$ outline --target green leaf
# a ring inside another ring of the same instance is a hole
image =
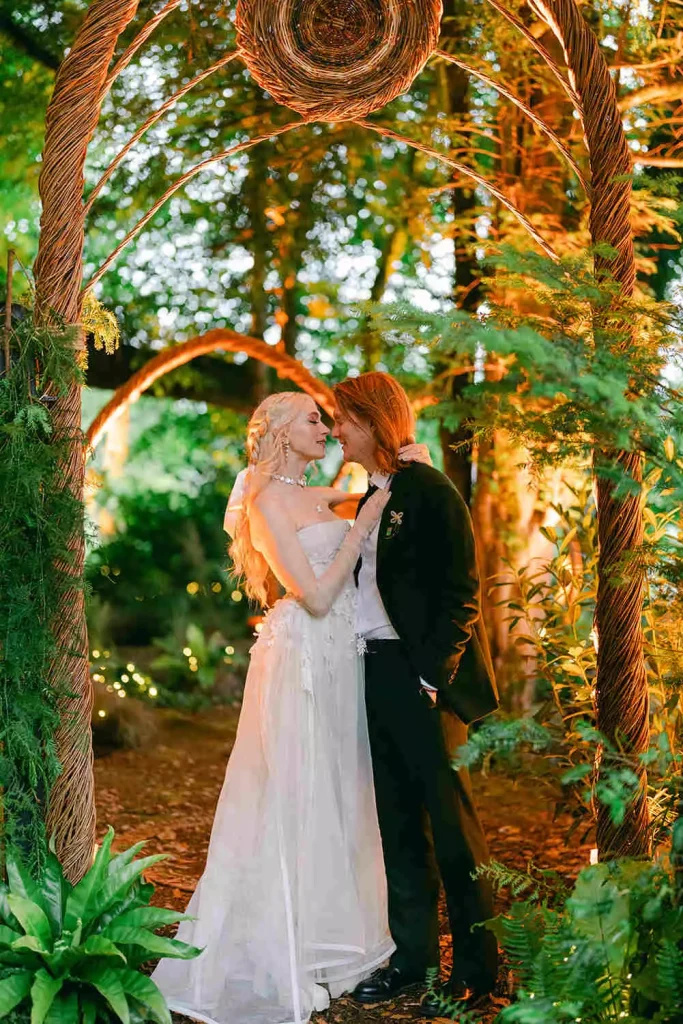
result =
[[[99,915],[97,919],[97,929],[102,931],[112,922],[128,911],[145,906],[149,903],[154,893],[154,886],[150,883],[143,884],[137,881],[123,898],[112,905],[106,912]]]
[[[79,1017],[78,995],[74,988],[66,992],[62,991],[55,997],[51,1005],[44,1024],[80,1024]]]
[[[52,929],[48,917],[38,904],[26,897],[10,894],[8,898],[10,909],[28,936],[37,938],[45,950],[51,951],[53,940]]]
[[[594,943],[596,952],[610,973],[615,975],[623,970],[633,926],[629,911],[629,897],[627,892],[622,892],[609,877],[609,865],[599,864],[582,870],[577,879],[573,893],[567,902],[576,930]]]
[[[132,862],[133,860],[146,844],[145,840],[139,842],[118,854],[109,863],[107,875],[111,876],[120,870],[124,866]]]
[[[21,933],[4,925],[0,925],[0,947],[6,947],[11,946],[13,942],[21,937]]]
[[[0,1017],[6,1016],[29,994],[34,974],[30,971],[23,971],[11,975],[0,982]]]
[[[118,870],[109,876],[103,885],[97,909],[97,914],[101,914],[122,897],[130,887],[143,873],[149,867],[168,857],[164,853],[146,857],[124,865]],[[83,921],[87,924],[95,915],[94,913]]]
[[[10,928],[19,928],[19,923],[12,913],[10,909],[8,901],[9,891],[6,885],[0,883],[0,917]]]
[[[582,780],[593,771],[592,765],[586,763],[576,765],[564,772],[560,780],[563,785],[565,785]]]
[[[121,926],[137,928],[148,928],[152,929],[186,920],[194,920],[193,916],[168,909],[155,907],[135,908],[122,914],[115,919],[116,926]]]
[[[132,996],[149,1009],[151,1016],[161,1024],[171,1024],[171,1016],[162,993],[151,979],[136,971],[124,970],[119,972],[123,989],[127,994]]]
[[[49,852],[46,857],[45,864],[41,879],[41,887],[44,907],[52,926],[54,937],[60,935],[62,931],[65,906],[70,887],[63,874],[62,866],[53,852]]]
[[[18,951],[23,950],[28,950],[43,955],[49,955],[49,950],[45,948],[37,937],[28,935],[24,935],[12,943],[12,950]]]
[[[25,866],[16,847],[8,846],[6,853],[6,861],[5,866],[10,894],[29,900],[37,905],[45,912],[46,909],[40,888]]]
[[[60,991],[64,983],[64,979],[52,977],[44,968],[36,973],[31,990],[31,1024],[43,1024],[49,1010],[55,997]]]
[[[102,935],[96,934],[88,938],[82,948],[82,951],[89,956],[112,956],[117,957],[125,963],[126,957],[111,940]]]
[[[93,986],[107,1002],[122,1022],[122,1024],[129,1024],[130,1018],[128,1003],[124,990],[119,979],[120,972],[110,967],[95,963],[86,965],[78,971],[78,977]]]
[[[120,927],[117,922],[113,922],[104,932],[108,938],[118,943],[129,944],[139,946],[153,955],[166,956],[182,959],[191,959],[200,954],[203,950],[177,940],[160,936],[140,928]]]
[[[99,891],[106,877],[109,863],[111,846],[114,836],[114,831],[110,826],[97,853],[93,865],[86,874],[73,889],[67,898],[63,921],[65,929],[74,930],[79,920],[85,924],[89,922],[88,910],[90,902]],[[92,912],[90,916],[96,916]]]
[[[85,994],[80,994],[80,1004],[81,1024],[95,1024],[98,1013],[98,1008],[95,1002]]]

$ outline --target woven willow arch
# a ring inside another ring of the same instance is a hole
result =
[[[165,348],[143,366],[124,384],[117,389],[109,402],[105,404],[87,429],[86,436],[90,448],[94,449],[113,421],[131,403],[135,401],[158,379],[177,368],[202,355],[219,350],[241,352],[275,369],[279,377],[289,379],[306,393],[329,414],[333,415],[334,405],[331,389],[322,381],[317,378],[298,360],[259,339],[252,338],[227,329],[216,328],[180,344]]]
[[[196,83],[238,56],[272,92],[296,108],[305,112],[303,118],[240,143],[190,169],[161,197],[101,266],[85,288],[99,280],[118,255],[173,193],[209,164],[314,120],[319,114],[349,120],[415,147],[493,192],[551,257],[557,255],[503,190],[468,167],[364,118],[408,86],[408,69],[415,75],[433,53],[497,87],[495,81],[449,54],[436,50],[433,27],[441,16],[441,0],[301,0],[238,0],[238,27],[243,49],[223,58],[164,103],[137,130],[106,171],[87,202],[83,201],[84,161],[105,93],[159,24],[182,0],[170,0],[145,24],[110,71],[116,41],[137,12],[138,0],[93,0],[71,50],[59,69],[48,113],[40,191],[43,208],[39,251],[35,266],[38,315],[78,325],[82,301],[81,277],[85,218],[91,202],[138,138]],[[540,41],[498,0],[486,1],[510,21],[550,68],[582,119],[591,170],[590,184],[554,132],[504,85],[499,91],[526,113],[560,152],[589,191],[592,242],[608,242],[618,253],[612,261],[597,260],[598,273],[612,273],[627,295],[633,288],[635,270],[629,212],[631,162],[619,115],[614,86],[595,37],[584,22],[576,0],[527,0],[534,13],[553,30],[564,50],[569,81]],[[637,500],[615,501],[608,485],[599,479],[600,581],[597,616],[600,637],[598,707],[601,728],[611,737],[620,729],[635,756],[647,738],[647,693],[640,635],[642,585],[638,579],[616,592],[608,586],[609,569],[624,551],[642,542],[642,524]],[[51,795],[47,823],[68,876],[76,881],[89,866],[94,835],[93,788],[89,740],[90,688],[87,670],[87,642],[82,601],[75,593],[58,608],[56,630],[61,647],[70,651],[61,658],[81,702],[66,715],[57,743],[64,770]],[[80,392],[76,388],[53,408],[55,429],[73,438],[65,474],[75,495],[83,495],[84,450],[77,437],[80,427]],[[603,818],[598,825],[601,854],[647,852],[647,810],[643,799],[616,832]],[[383,72],[392,80],[362,95],[362,75],[355,74],[345,103],[344,80],[359,48],[366,57],[369,69],[379,68],[390,52],[401,53],[401,32],[420,42],[415,59]],[[267,37],[288,11],[296,20],[285,40],[290,57],[302,44],[311,58],[307,72],[316,92],[318,107],[288,64],[286,74],[274,40]],[[83,574],[83,533],[72,538],[75,581]],[[607,452],[639,480],[639,456]],[[420,12],[425,24],[419,28],[410,13]],[[337,16],[341,9],[353,18],[347,22]],[[383,31],[378,43],[372,34],[379,25]]]

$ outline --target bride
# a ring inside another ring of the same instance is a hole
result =
[[[363,694],[362,661],[356,647],[354,570],[363,541],[374,529],[390,493],[381,489],[368,501],[351,528],[331,510],[349,496],[330,487],[305,487],[304,471],[309,462],[323,457],[328,429],[311,397],[288,392],[270,396],[258,406],[249,423],[246,446],[249,464],[238,479],[226,512],[226,527],[234,537],[230,555],[250,597],[271,609],[253,647],[238,729],[215,816],[205,870],[187,909],[195,920],[180,923],[177,938],[205,949],[196,960],[162,959],[152,976],[172,1010],[211,1024],[301,1024],[388,959],[394,948],[387,925],[386,884],[376,813]],[[402,449],[403,458],[423,459],[422,445]]]

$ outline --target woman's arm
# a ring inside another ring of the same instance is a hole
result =
[[[378,491],[366,505],[352,528],[346,536],[333,562],[320,577],[316,577],[299,540],[297,531],[291,518],[277,505],[263,496],[253,503],[250,512],[250,525],[254,539],[280,583],[314,616],[324,616],[329,610],[356,565],[362,541],[372,530],[389,498],[389,492]]]

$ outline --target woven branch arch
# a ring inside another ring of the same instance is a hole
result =
[[[293,108],[304,111],[302,119],[248,140],[188,170],[139,222],[87,284],[92,286],[171,194],[209,164],[321,116],[350,119],[430,154],[489,189],[519,220],[551,257],[556,253],[497,186],[444,155],[364,119],[409,85],[404,65],[394,60],[393,79],[391,53],[400,53],[402,31],[418,45],[408,64],[416,75],[436,49],[442,0],[279,0],[237,0],[240,55],[271,92],[278,83],[266,82],[275,48],[263,18],[281,19],[286,11],[298,13],[301,32],[283,36],[290,57],[304,41],[313,60],[301,62],[314,85],[304,104],[298,102],[304,85],[297,79]],[[81,286],[84,233],[83,171],[87,147],[98,120],[101,103],[111,85],[162,20],[179,7],[181,0],[170,0],[146,23],[110,71],[116,41],[137,12],[138,0],[93,0],[72,48],[59,70],[49,110],[40,186],[42,204],[41,235],[35,269],[38,313],[47,317],[53,309],[67,324],[79,324],[83,294]],[[607,241],[619,252],[614,262],[598,264],[600,270],[613,272],[627,294],[633,285],[635,274],[628,210],[631,186],[625,178],[631,167],[609,72],[593,35],[583,20],[576,0],[528,0],[530,6],[554,31],[565,49],[570,82],[544,47],[499,0],[487,1],[517,28],[550,68],[583,120],[591,167],[591,230],[594,241]],[[51,796],[47,822],[68,876],[75,882],[90,865],[94,832],[93,791],[89,737],[90,690],[82,600],[67,595],[57,612],[58,640],[76,653],[61,661],[55,674],[67,670],[82,701],[57,738],[64,771]],[[637,640],[640,617],[640,591],[634,588],[624,605],[607,594],[603,573],[598,616],[601,631],[598,698],[601,721],[607,726],[624,714],[634,750],[641,747],[647,726],[642,690],[644,674],[638,666]],[[639,509],[615,503],[603,489],[600,504],[602,570],[626,547],[639,544]],[[80,496],[83,489],[84,451],[79,441],[80,393],[76,390],[55,404],[54,427],[73,438],[66,473],[69,486]],[[637,834],[641,837],[628,851],[642,849],[643,813],[639,812],[614,840],[602,829],[602,850],[623,847]],[[380,72],[372,95],[363,92],[363,74],[350,78],[340,54],[355,67],[356,50],[365,55],[372,70]],[[176,101],[172,97],[140,127],[95,188],[100,188],[135,142]],[[619,698],[624,658],[628,662],[629,684],[625,689],[636,708],[631,714]],[[74,573],[80,576],[84,546],[83,534],[73,539]],[[617,663],[615,642],[625,629],[629,644]],[[348,106],[339,105],[346,89],[351,93]],[[377,40],[378,17],[387,32]],[[216,65],[194,79],[194,85],[216,69]],[[534,122],[554,143],[551,129]],[[288,66],[287,77],[302,70]],[[638,464],[630,467],[637,479]],[[339,17],[340,10],[354,19]]]
[[[502,83],[437,47],[442,6],[439,0],[282,0],[276,5],[267,0],[237,0],[238,50],[225,56],[177,90],[141,124],[110,163],[91,192],[85,206],[86,215],[100,191],[138,140],[192,88],[239,56],[255,78],[280,103],[300,113],[302,120],[273,128],[200,162],[180,176],[136,223],[83,287],[85,291],[97,282],[170,197],[205,168],[271,138],[317,120],[350,121],[412,147],[441,162],[488,191],[516,217],[535,242],[553,259],[557,258],[551,246],[497,184],[433,148],[364,120],[365,115],[381,108],[407,88],[432,56],[454,63],[493,88],[518,107],[547,138],[571,168],[588,195],[591,186],[571,153],[544,120]],[[116,64],[105,85],[103,95],[164,17],[178,7],[178,0],[171,0],[144,26]],[[524,32],[555,75],[580,113],[579,98],[547,51],[515,17],[506,12],[513,24]],[[490,0],[497,9],[506,10],[495,0]]]
[[[112,422],[130,403],[135,401],[159,378],[199,356],[219,350],[241,352],[270,366],[277,371],[279,377],[289,379],[306,393],[329,414],[333,415],[334,403],[331,389],[322,381],[317,378],[298,360],[261,340],[237,333],[228,329],[216,328],[182,343],[163,349],[117,389],[111,399],[100,411],[88,428],[86,435],[90,448],[94,449]]]

